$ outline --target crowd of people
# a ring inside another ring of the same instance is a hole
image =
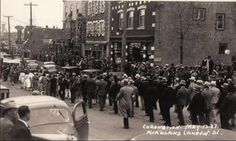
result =
[[[97,102],[100,111],[104,111],[107,105],[106,101],[108,101],[109,105],[114,107],[114,113],[117,114],[119,113],[123,118],[125,128],[129,129],[129,118],[135,116],[135,107],[140,107],[149,118],[149,122],[155,122],[155,115],[153,111],[159,107],[161,116],[164,121],[166,126],[172,126],[170,114],[170,109],[174,108],[179,120],[179,125],[186,125],[186,118],[184,117],[183,110],[186,107],[189,113],[192,124],[201,125],[208,125],[216,123],[216,118],[220,115],[221,128],[230,129],[235,124],[236,88],[234,84],[233,71],[230,67],[224,67],[218,62],[214,63],[209,56],[203,60],[201,64],[192,67],[181,65],[167,64],[163,66],[159,65],[152,66],[149,62],[133,64],[131,73],[120,76],[113,75],[108,70],[99,75],[90,74],[62,73],[60,72],[52,74],[38,73],[25,73],[28,77],[30,85],[26,85],[33,91],[32,94],[38,95],[36,94],[48,95],[58,97],[62,100],[68,99],[71,103],[75,103],[76,99],[83,99],[89,108],[93,108],[93,104]],[[26,86],[22,80],[23,88]]]

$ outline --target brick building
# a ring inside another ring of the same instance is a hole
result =
[[[64,51],[69,51],[74,53],[75,54],[80,55],[84,55],[85,46],[86,30],[85,8],[86,1],[73,0],[75,1],[64,0],[63,10],[63,35],[64,45],[66,50]]]
[[[159,2],[156,11],[156,18],[155,41],[155,60],[164,63],[171,63],[180,64],[180,46],[182,41],[183,53],[183,64],[187,64],[192,65],[200,63],[204,57],[210,55],[214,61],[218,60],[225,64],[229,64],[231,61],[231,56],[235,53],[236,35],[236,2]],[[229,55],[225,54],[225,49],[229,49],[231,53]],[[181,34],[183,38],[181,42]]]
[[[110,23],[110,3],[109,1],[99,0],[90,0],[86,2],[86,44],[85,55],[87,56],[91,55],[95,58],[98,59],[103,58],[108,56],[109,43]]]
[[[110,39],[110,47],[111,59],[115,62],[119,63],[121,58],[122,38],[122,29],[124,18],[126,18],[127,23],[126,32],[126,57],[127,55],[126,61],[133,62],[131,63],[138,62],[148,60],[151,54],[151,49],[154,45],[154,41],[155,21],[155,16],[156,2],[144,1],[129,1],[125,2],[119,1],[112,1],[111,4],[111,16],[110,20],[111,24],[110,30],[111,28]],[[128,5],[127,6],[127,16],[128,17],[124,17],[124,4]]]

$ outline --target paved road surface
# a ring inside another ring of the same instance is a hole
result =
[[[130,120],[130,129],[128,130],[123,128],[123,118],[118,115],[113,114],[112,107],[107,104],[105,110],[106,111],[99,111],[99,109],[98,105],[94,105],[93,109],[88,109],[88,115],[90,122],[90,134],[89,139],[101,139],[105,140],[108,139],[113,140],[111,139],[124,140],[129,139],[133,137],[143,133],[147,131],[142,127],[145,125],[163,125],[164,121],[160,119],[162,117],[158,114],[160,110],[155,110],[154,112],[156,120],[155,123],[152,123],[148,122],[148,118],[149,117],[145,116],[145,112],[138,108],[135,109],[135,117],[131,119]],[[30,95],[32,93],[29,91],[27,91],[21,88],[19,84],[13,86],[8,82],[4,82],[2,83],[5,87],[6,85],[10,90],[11,97]],[[173,107],[171,110],[171,116],[172,124],[173,126],[178,125],[178,121],[177,114],[173,111]],[[184,115],[186,120],[186,123],[191,123],[188,117],[189,115],[185,107],[184,111]],[[66,102],[70,107],[73,107],[73,103],[72,105],[68,99]],[[217,123],[219,123],[219,119],[217,119]],[[232,130],[236,131],[236,127]]]

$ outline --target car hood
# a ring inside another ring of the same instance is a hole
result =
[[[51,137],[51,135],[57,136],[58,137],[62,137],[62,135],[68,136],[69,135],[74,136],[78,138],[78,134],[73,124],[74,123],[65,123],[61,124],[49,124],[36,126],[30,127],[30,130],[32,134],[39,135],[45,135],[46,138],[46,136]]]

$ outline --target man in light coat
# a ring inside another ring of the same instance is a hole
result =
[[[132,107],[132,96],[134,93],[134,89],[128,85],[128,81],[129,80],[125,79],[123,81],[123,86],[120,90],[120,91],[117,96],[116,99],[117,102],[118,100],[118,109],[121,116],[123,116],[123,118],[124,128],[127,129],[129,128],[129,122],[128,118],[130,114]]]

